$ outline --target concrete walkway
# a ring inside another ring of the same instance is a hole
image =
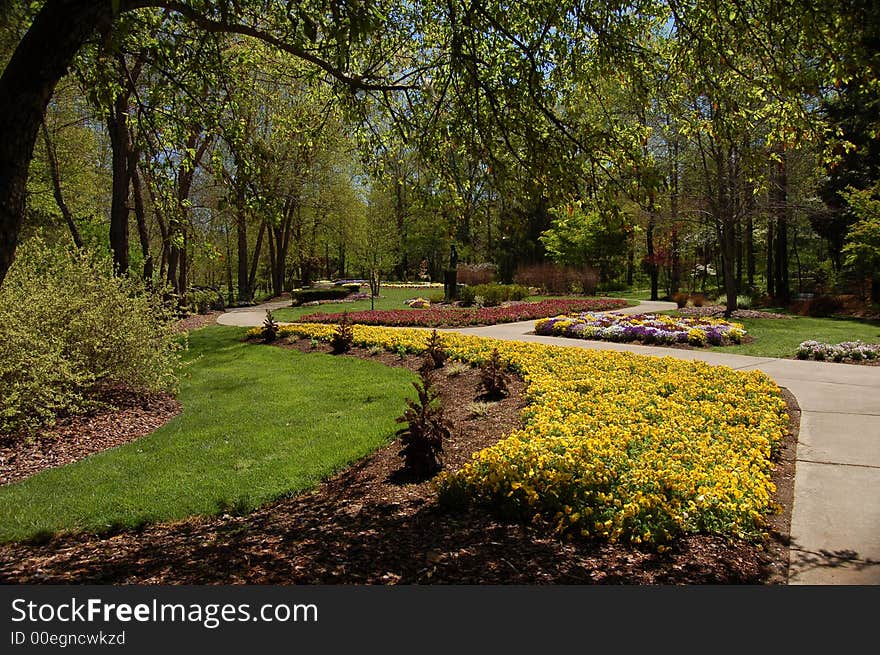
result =
[[[700,350],[686,350],[539,336],[533,333],[534,321],[454,330],[461,333],[506,340],[524,341],[590,349],[606,349],[705,362],[741,370],[761,370],[794,395],[802,411],[796,465],[789,578],[791,584],[880,584],[880,367],[756,357]],[[218,318],[218,324],[252,326],[262,324],[267,309],[285,306],[288,300],[250,308],[234,309]],[[624,308],[625,314],[675,309],[674,303],[644,302],[637,307]]]

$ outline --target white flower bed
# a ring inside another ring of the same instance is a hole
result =
[[[798,348],[797,355],[798,359],[812,359],[820,361],[828,360],[837,362],[875,360],[880,359],[880,344],[869,344],[859,341],[830,344],[812,340],[802,342]]]

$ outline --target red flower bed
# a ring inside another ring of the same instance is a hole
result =
[[[616,310],[628,305],[623,299],[603,298],[586,299],[554,299],[535,302],[528,302],[499,307],[489,307],[468,309],[460,308],[441,309],[435,308],[416,310],[383,310],[347,312],[349,322],[365,325],[434,327],[458,327],[487,325],[539,319],[574,312]],[[316,313],[299,318],[299,322],[316,323],[338,323],[343,314],[339,313],[328,314]]]

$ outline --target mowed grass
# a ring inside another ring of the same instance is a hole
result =
[[[754,341],[745,344],[713,348],[715,350],[746,355],[787,358],[795,356],[799,343],[809,340],[831,343],[860,340],[869,343],[880,343],[880,321],[870,321],[848,318],[814,318],[797,316],[790,320],[776,319],[733,319],[743,325]]]
[[[390,368],[374,362],[241,343],[243,329],[218,326],[192,332],[179,398],[183,405],[183,413],[153,434],[70,465],[45,471],[22,482],[0,488],[0,541],[25,539],[61,531],[103,532],[163,520],[228,511],[247,511],[275,498],[303,491],[392,439],[415,376],[409,370]]]

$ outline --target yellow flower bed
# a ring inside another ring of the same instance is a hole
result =
[[[752,538],[759,536],[772,509],[771,453],[785,436],[788,422],[785,403],[776,384],[763,373],[739,371],[700,363],[622,353],[503,341],[447,333],[442,336],[451,358],[473,363],[485,361],[494,349],[527,380],[529,405],[524,411],[524,428],[477,454],[459,471],[442,473],[437,482],[442,501],[491,506],[507,515],[549,526],[557,533],[573,533],[610,540],[661,544],[681,532],[706,532]],[[355,344],[412,352],[423,351],[429,332],[422,330],[354,326]],[[299,324],[281,327],[282,335],[329,340],[333,325]]]

